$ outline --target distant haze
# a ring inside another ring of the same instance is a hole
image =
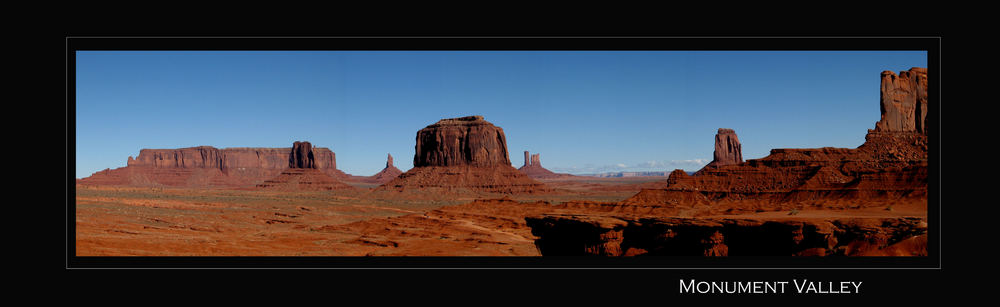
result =
[[[675,51],[259,51],[81,51],[76,53],[76,178],[83,178],[103,169],[125,167],[128,156],[137,156],[142,148],[220,147],[290,147],[295,140],[334,150],[340,171],[367,177],[383,169],[388,152],[402,171],[412,168],[416,131],[443,118],[478,115],[504,129],[513,166],[523,165],[523,151],[541,154],[541,165],[557,173],[588,174],[615,172],[697,170],[712,160],[714,136],[718,128],[734,128],[742,145],[744,160],[765,157],[771,148],[858,147],[879,118],[880,71],[927,67],[927,53],[922,51],[685,52]]]

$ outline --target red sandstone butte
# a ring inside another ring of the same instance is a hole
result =
[[[918,132],[926,134],[927,97],[927,69],[914,67],[907,71],[901,71],[898,75],[891,71],[882,71],[881,76],[881,85],[880,108],[882,116],[880,120],[876,125],[876,131],[889,132]]]
[[[126,167],[103,170],[81,180],[80,184],[93,185],[198,187],[221,188],[254,186],[276,176],[293,164],[293,148],[229,148],[219,149],[208,146],[174,149],[142,149],[137,157],[129,159]],[[334,178],[342,178],[348,176],[337,169],[335,153],[327,148],[311,147],[312,158],[303,157],[302,163],[311,163],[313,167]]]
[[[293,142],[293,146],[288,158],[289,168],[284,170],[277,176],[267,180],[257,186],[258,189],[271,190],[295,191],[330,190],[353,189],[353,187],[337,180],[317,169],[314,160],[314,151],[310,142]]]
[[[568,177],[568,174],[557,174],[541,166],[540,159],[540,154],[529,155],[529,151],[524,151],[525,159],[524,166],[518,169],[518,170],[532,178],[540,179]]]
[[[414,167],[435,166],[463,166],[492,167],[504,165],[511,166],[508,154],[505,135],[502,129],[484,120],[483,116],[468,116],[459,118],[443,119],[418,131],[417,135],[414,162]]]
[[[712,161],[702,169],[710,169],[717,168],[720,166],[738,164],[743,162],[741,150],[741,145],[734,130],[725,128],[719,128],[715,138],[715,147]]]
[[[502,129],[485,120],[482,116],[468,116],[459,118],[443,119],[418,131],[416,138],[414,168],[379,187],[379,189],[398,190],[428,188],[465,189],[476,191],[500,193],[531,193],[551,190],[544,185],[523,174],[512,167],[509,158],[505,135]]]

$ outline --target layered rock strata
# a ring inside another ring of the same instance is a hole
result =
[[[436,166],[440,167],[461,166],[486,167],[511,166],[510,162],[503,129],[488,122],[481,116],[468,116],[459,118],[443,119],[418,131],[416,139],[414,162],[414,167]]]

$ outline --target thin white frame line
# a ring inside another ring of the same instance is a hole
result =
[[[336,38],[644,38],[655,39],[664,38],[800,38],[936,38],[938,43],[938,68],[941,66],[943,49],[941,36],[818,36],[785,36],[781,37],[765,36],[691,36],[638,36],[634,37],[624,36],[553,36],[549,37],[543,36],[448,36],[441,37],[435,36],[332,36],[328,37],[320,36],[227,36],[97,36],[65,36],[66,57],[64,61],[66,79],[64,80],[65,118],[68,123],[68,71],[69,39],[74,38],[221,38],[308,38],[313,39]],[[453,268],[419,268],[415,267],[405,268],[387,268],[383,267],[367,268],[259,268],[249,267],[227,268],[189,268],[181,267],[159,268],[145,268],[141,267],[119,268],[79,267],[69,268],[69,258],[82,256],[69,256],[65,258],[66,269],[630,269],[670,269],[713,270],[717,269],[734,270],[749,270],[802,269],[806,270],[845,269],[935,269],[939,270],[943,269],[943,212],[941,194],[942,184],[940,180],[942,174],[941,161],[941,124],[942,112],[939,108],[938,137],[938,173],[939,181],[938,196],[939,200],[938,207],[938,268],[916,267],[860,268],[841,267],[827,268],[691,268],[609,268],[605,267],[593,268],[477,268],[473,267]],[[938,69],[938,107],[943,108],[941,98],[942,71]],[[64,240],[66,244],[65,251],[68,256],[68,226],[64,226],[65,233]],[[68,158],[68,124],[65,133]],[[64,163],[64,169],[68,174],[68,159]],[[65,197],[69,205],[68,189],[65,190]],[[68,222],[68,213],[64,217]]]

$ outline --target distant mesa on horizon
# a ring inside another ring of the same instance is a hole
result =
[[[664,171],[624,171],[620,172],[606,172],[602,173],[582,174],[578,174],[577,176],[597,177],[602,178],[617,178],[640,177],[651,177],[668,176],[670,172]],[[693,174],[693,172],[686,172],[689,174]]]
[[[275,178],[287,169],[314,169],[337,181],[354,181],[363,182],[375,180],[373,178],[348,175],[337,168],[335,153],[328,148],[314,147],[309,142],[297,141],[289,148],[263,148],[241,147],[219,149],[211,146],[202,146],[173,149],[142,149],[137,157],[129,157],[125,167],[103,170],[81,179],[77,179],[78,183],[88,185],[149,186],[193,187],[210,188],[236,188],[255,187]],[[389,174],[381,174],[383,179]]]

